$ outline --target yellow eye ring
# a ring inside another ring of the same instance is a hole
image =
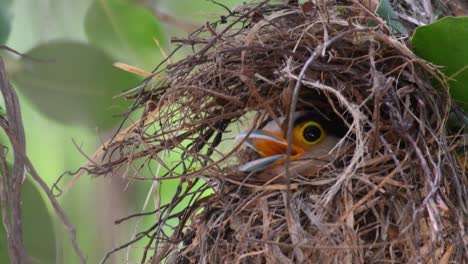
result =
[[[298,127],[296,136],[301,139],[302,142],[308,145],[311,145],[316,144],[322,141],[326,136],[326,134],[324,130],[321,125],[316,122],[312,121],[309,121],[302,124]]]

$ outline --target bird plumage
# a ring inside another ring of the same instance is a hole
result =
[[[333,150],[337,144],[346,134],[348,130],[341,119],[334,115],[324,115],[315,111],[301,111],[293,114],[294,122],[291,152],[291,164],[290,168],[295,172],[300,173],[305,170],[316,169],[324,166],[330,162],[334,158]],[[284,163],[286,159],[286,152],[288,144],[286,133],[287,129],[285,118],[281,117],[278,123],[272,120],[266,123],[259,129],[251,131],[246,131],[240,134],[237,138],[244,141],[244,144],[259,154],[260,158],[248,162],[240,166],[239,170],[246,172],[252,172],[263,171],[270,174],[279,174],[284,173]]]

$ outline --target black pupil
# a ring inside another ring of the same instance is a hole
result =
[[[314,142],[318,140],[319,139],[321,135],[321,129],[314,125],[310,125],[303,130],[303,136],[306,141],[310,142]]]

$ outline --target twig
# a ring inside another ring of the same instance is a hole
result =
[[[86,263],[86,258],[78,246],[75,227],[71,223],[50,190],[47,185],[38,174],[26,154],[25,136],[22,121],[19,103],[16,93],[11,87],[6,77],[5,65],[0,57],[0,89],[4,97],[8,121],[4,119],[0,119],[0,125],[8,136],[14,151],[14,164],[13,175],[7,180],[9,204],[11,212],[12,223],[11,232],[9,239],[9,252],[12,263],[30,263],[29,257],[26,254],[22,240],[21,209],[20,192],[24,174],[26,169],[32,177],[46,194],[54,209],[59,218],[66,227],[70,234],[72,243],[76,253],[80,259],[80,263]]]
[[[19,56],[22,58],[32,61],[36,62],[47,63],[53,62],[56,60],[54,59],[50,59],[36,58],[22,53],[16,50],[5,45],[0,45],[0,50],[3,49],[9,52]]]
[[[2,221],[6,235],[9,239],[10,238],[9,231],[10,233],[11,226],[8,220],[8,197],[7,192],[8,188],[7,188],[5,180],[12,176],[10,175],[9,174],[9,170],[6,159],[6,155],[5,150],[7,149],[3,146],[1,146],[0,155],[1,168],[0,185],[0,196]]]
[[[18,99],[7,78],[5,66],[2,58],[0,56],[0,89],[5,102],[7,120],[1,118],[1,124],[11,141],[16,141],[13,154],[14,157],[13,170],[11,174],[6,171],[10,170],[4,166],[4,175],[6,186],[3,190],[2,197],[7,197],[7,201],[10,213],[10,224],[8,232],[8,251],[11,263],[29,263],[30,261],[25,249],[23,241],[23,237],[21,209],[21,187],[24,176],[24,160],[21,155],[26,149],[24,128],[23,127],[19,103]],[[6,128],[10,129],[10,133],[6,132]],[[6,210],[4,209],[2,203],[2,210]]]

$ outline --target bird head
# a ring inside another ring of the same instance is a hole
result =
[[[330,152],[345,135],[348,130],[341,119],[334,115],[326,115],[313,111],[303,111],[294,113],[293,118],[292,141],[290,161],[295,162],[300,161],[308,167],[326,163],[325,157],[330,156]],[[281,166],[285,161],[287,156],[288,138],[286,134],[287,130],[287,124],[285,124],[285,118],[281,117],[278,122],[271,120],[259,129],[242,132],[237,138],[260,155],[260,158],[247,162],[239,167],[240,170],[246,172],[252,172],[275,168]]]

